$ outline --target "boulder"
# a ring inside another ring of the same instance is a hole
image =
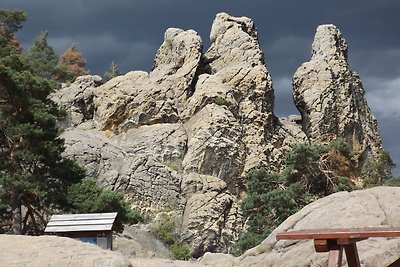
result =
[[[28,266],[33,267],[40,267],[44,266],[53,267],[87,267],[98,266],[121,267],[132,267],[131,262],[121,254],[117,252],[102,249],[96,245],[86,243],[69,238],[52,236],[29,236],[7,235],[0,235],[0,248],[1,266],[24,267]]]
[[[277,241],[275,237],[277,233],[293,230],[320,228],[369,227],[400,227],[400,207],[398,203],[400,199],[400,187],[377,187],[371,189],[348,192],[339,192],[318,200],[308,205],[287,219],[277,228],[258,246],[249,250],[237,258],[225,257],[224,266],[257,267],[266,266],[275,267],[327,266],[327,253],[316,253],[312,240],[283,240]],[[368,267],[386,267],[400,257],[400,238],[381,238],[377,237],[358,242],[357,246],[359,253],[361,266]],[[203,263],[212,262],[213,257],[221,259],[220,255],[207,254]],[[343,261],[346,262],[345,255]]]
[[[113,249],[131,260],[131,261],[139,258],[142,259],[149,259],[160,258],[169,259],[171,255],[170,251],[166,245],[152,234],[146,225],[134,225],[133,226],[125,225],[122,233],[114,233],[113,245]]]

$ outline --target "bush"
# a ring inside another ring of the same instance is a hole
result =
[[[94,180],[88,179],[80,183],[74,184],[69,188],[67,199],[71,206],[71,210],[76,213],[90,213],[113,212],[118,212],[116,220],[116,231],[122,231],[124,223],[134,224],[144,220],[143,216],[138,212],[131,209],[125,201],[122,194],[102,188]]]
[[[172,259],[177,260],[189,260],[190,258],[190,247],[188,244],[184,243],[174,243],[171,248]]]
[[[156,219],[151,226],[150,230],[153,234],[155,236],[162,241],[167,245],[173,245],[175,242],[175,226],[176,228],[175,220],[174,216],[171,215],[166,213],[161,213],[157,219],[156,217]]]
[[[264,239],[268,236],[269,232],[266,233],[261,235],[250,232],[246,232],[241,235],[240,239],[236,242],[233,248],[232,253],[234,256],[239,256],[244,252],[249,249],[254,247],[261,243]]]
[[[224,98],[220,96],[218,96],[214,98],[213,101],[216,104],[220,106],[229,106],[230,103]]]

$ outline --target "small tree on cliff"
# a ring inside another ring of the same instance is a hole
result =
[[[110,66],[110,70],[104,73],[104,77],[105,81],[107,81],[111,80],[111,79],[116,77],[122,75],[122,73],[119,69],[118,65],[114,62],[116,61],[112,61],[111,65]]]
[[[89,74],[89,71],[85,68],[86,64],[86,60],[82,57],[80,53],[77,49],[76,43],[74,43],[61,55],[59,63],[57,66],[57,70],[56,72],[55,79],[62,82],[73,82],[78,76],[85,75]]]

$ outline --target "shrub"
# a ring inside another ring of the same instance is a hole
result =
[[[79,213],[114,212],[118,212],[116,223],[117,231],[123,231],[123,223],[135,223],[142,222],[144,219],[140,213],[131,209],[125,201],[122,194],[102,188],[94,180],[88,179],[80,183],[74,184],[69,188],[67,199],[72,208],[70,209],[74,212]]]
[[[171,254],[173,259],[176,260],[189,260],[190,258],[190,247],[188,244],[184,243],[174,243],[171,248]]]
[[[167,245],[173,245],[175,242],[175,226],[176,228],[175,220],[174,216],[171,215],[167,213],[161,213],[156,219],[151,226],[150,230],[153,234],[155,236],[165,243]]]
[[[216,104],[220,106],[228,106],[229,104],[229,102],[224,98],[220,96],[218,96],[214,98],[213,101]]]

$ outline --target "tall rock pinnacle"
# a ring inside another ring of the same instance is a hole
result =
[[[344,137],[352,145],[355,156],[361,165],[368,155],[375,155],[382,147],[380,135],[376,120],[371,113],[366,101],[363,87],[358,74],[350,70],[347,58],[347,44],[338,28],[333,25],[321,25],[317,29],[312,48],[312,56],[310,61],[303,64],[298,68],[293,78],[293,93],[295,103],[302,116],[302,128],[311,142],[322,143],[328,142],[338,137]]]

